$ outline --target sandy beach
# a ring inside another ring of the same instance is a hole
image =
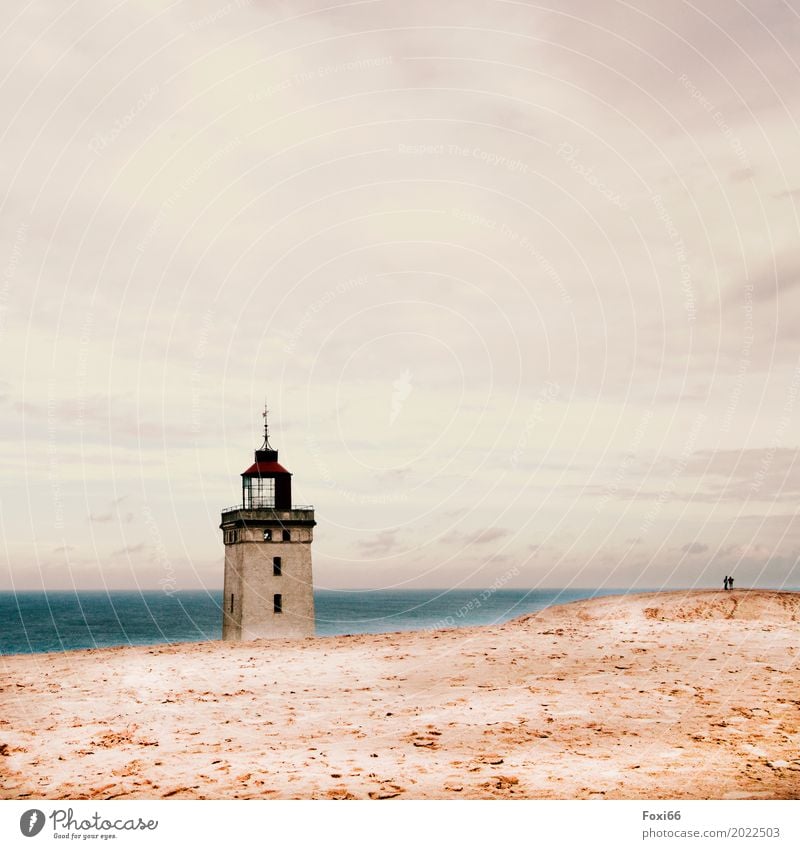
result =
[[[464,798],[800,798],[800,593],[737,590],[658,593],[576,602],[492,627],[425,632],[244,643],[204,643],[3,657],[0,687],[0,794],[4,799],[249,798],[417,799]]]

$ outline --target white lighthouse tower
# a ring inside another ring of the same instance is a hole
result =
[[[292,506],[291,474],[278,463],[278,453],[269,443],[267,412],[264,408],[264,443],[255,453],[255,461],[242,475],[242,503],[222,511],[221,522],[225,552],[222,640],[241,640],[313,636],[315,631],[311,547],[315,523],[313,506]]]

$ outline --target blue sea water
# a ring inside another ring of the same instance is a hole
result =
[[[0,592],[0,654],[47,652],[124,645],[145,645],[221,639],[221,591],[181,591],[170,594],[157,591],[116,591]],[[316,632],[318,636],[417,630],[498,623],[551,606],[589,597],[623,593],[613,589],[563,589],[433,590],[315,590]]]

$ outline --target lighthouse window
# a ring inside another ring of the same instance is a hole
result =
[[[236,530],[226,530],[224,533],[224,543],[227,544],[236,543],[238,534]]]
[[[230,613],[232,614],[234,611],[234,596],[233,592],[230,596]]]
[[[273,557],[273,576],[282,576],[282,570],[281,557]]]
[[[268,529],[265,529],[263,533],[263,540],[266,541],[271,541],[272,539],[272,530]]]
[[[249,479],[250,506],[254,508],[275,507],[275,482],[274,478],[266,478],[257,477]]]
[[[291,541],[291,534],[289,530],[283,530],[282,535],[282,540],[285,542]]]
[[[276,615],[282,613],[282,594],[275,594],[273,598],[273,610]]]

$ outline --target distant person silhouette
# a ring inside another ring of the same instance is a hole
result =
[[[729,585],[729,589],[731,589],[732,591],[734,584],[734,580],[732,576],[730,576],[728,580]]]
[[[726,592],[729,588],[729,577],[726,575],[724,578],[724,588]]]

